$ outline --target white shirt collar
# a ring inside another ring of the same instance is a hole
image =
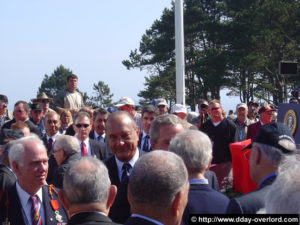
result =
[[[119,179],[121,180],[122,172],[122,167],[125,162],[120,161],[115,155],[115,158],[118,170]],[[131,165],[132,169],[134,166],[134,165],[139,158],[139,151],[137,147],[135,155],[127,162]]]

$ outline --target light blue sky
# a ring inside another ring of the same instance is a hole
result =
[[[123,96],[129,96],[138,104],[137,93],[143,89],[144,78],[147,74],[147,71],[132,70],[128,71],[122,64],[122,60],[127,59],[131,50],[138,48],[141,37],[151,26],[155,19],[159,19],[165,7],[171,8],[171,0],[112,0],[108,1],[100,0],[58,0],[38,1],[28,0],[24,1],[10,0],[0,0],[0,64],[1,94],[7,95],[9,99],[9,109],[13,109],[13,104],[18,100],[28,101],[36,97],[37,91],[45,74],[51,75],[55,68],[61,64],[70,69],[79,76],[79,89],[92,95],[92,85],[100,80],[108,84],[114,96],[112,100],[116,101]],[[222,94],[222,100],[225,110],[233,109],[238,102],[237,98],[229,98]]]

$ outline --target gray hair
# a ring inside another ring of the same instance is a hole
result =
[[[78,160],[72,162],[66,172],[64,176],[63,189],[70,204],[86,204],[95,202],[103,204],[106,204],[108,198],[110,186],[111,184],[106,166],[99,160],[95,158],[91,157],[83,157]]]
[[[177,193],[184,189],[188,178],[187,171],[181,158],[174,153],[160,150],[155,150],[143,156],[136,162],[129,179],[129,195],[132,203],[148,205],[152,206],[156,211],[161,212],[161,209],[166,209],[171,205]]]
[[[135,129],[133,130],[137,130],[138,128],[135,121],[134,120],[134,119],[131,114],[125,111],[121,110],[114,112],[111,114],[109,116],[106,123],[106,128],[107,130],[109,123],[110,125],[111,120],[117,117],[119,117],[124,116],[129,118],[132,126]]]
[[[37,135],[33,134],[32,134],[29,136],[25,137],[12,141],[11,140],[12,144],[9,150],[8,156],[9,158],[10,167],[13,168],[12,164],[14,160],[15,161],[22,166],[23,166],[24,162],[25,151],[25,147],[24,145],[29,141],[33,141],[43,146],[46,152],[46,149],[43,142],[42,141]]]
[[[172,114],[163,114],[165,115],[160,115],[158,116],[152,121],[149,133],[150,134],[150,138],[153,142],[157,143],[157,141],[159,137],[159,130],[161,126],[175,126],[179,124],[180,124],[185,128],[183,129],[188,130],[189,128],[188,123],[177,116]]]
[[[79,112],[75,114],[74,119],[74,124],[76,122],[77,118],[82,118],[87,117],[91,122],[91,116],[88,112],[84,111],[79,111]]]
[[[58,135],[56,139],[54,144],[53,149],[58,150],[62,149],[67,156],[75,153],[80,152],[80,147],[78,142],[76,138],[72,136],[66,135]]]
[[[54,111],[50,111],[46,113],[45,116],[45,121],[44,119],[45,122],[44,123],[47,121],[50,115],[54,115],[58,117],[58,119],[60,119],[60,115],[56,112]]]
[[[256,142],[253,142],[252,146],[254,147],[258,147],[266,158],[267,158],[268,161],[276,165],[279,165],[281,161],[285,158],[286,154],[283,153],[282,150],[279,149],[275,147],[268,145]],[[287,146],[291,147],[291,149],[295,149],[296,148],[294,143],[293,143],[289,140],[281,140],[281,145],[286,147]],[[288,149],[290,149],[289,147]],[[293,146],[290,146],[291,145]]]
[[[266,213],[279,214],[292,214],[290,213],[300,214],[300,200],[299,202],[300,196],[300,164],[298,159],[296,164],[290,164],[288,168],[280,172],[273,184],[271,186],[265,197],[265,205]]]
[[[208,136],[204,133],[200,131],[194,130],[189,130],[176,135],[171,141],[169,147],[169,151],[173,152],[178,155],[182,158],[187,168],[190,173],[203,173],[208,166],[210,161],[212,158],[212,145],[210,140]]]
[[[192,123],[192,120],[198,116],[198,114],[197,113],[192,111],[193,112],[188,112],[186,118],[187,122]]]

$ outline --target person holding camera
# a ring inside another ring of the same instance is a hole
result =
[[[4,95],[0,94],[0,127],[2,127],[4,123],[8,121],[13,119],[13,113],[9,111],[8,111],[7,107],[8,103],[8,99],[6,95]]]
[[[208,102],[206,100],[202,99],[200,100],[199,101],[198,106],[199,116],[195,118],[192,120],[192,124],[198,127],[199,130],[201,126],[201,125],[209,119],[208,110]]]

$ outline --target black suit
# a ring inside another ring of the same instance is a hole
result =
[[[64,175],[70,163],[75,160],[80,159],[80,155],[76,153],[72,153],[74,154],[68,156],[58,167],[55,171],[53,176],[52,179],[51,184],[52,184],[56,187],[60,189],[64,188],[63,187],[63,181]]]
[[[22,206],[17,193],[16,186],[16,185],[15,185],[8,190],[9,207],[8,205],[8,220],[10,221],[10,225],[25,225],[25,223],[22,212]],[[55,225],[59,222],[56,219],[55,213],[50,204],[51,199],[49,195],[48,187],[49,186],[45,185],[42,188],[42,192],[43,198],[42,202],[44,209],[45,217],[45,221],[43,221],[43,224],[48,225]],[[6,198],[5,194],[0,201],[0,223],[4,222],[6,217],[6,209],[5,204]],[[59,213],[62,217],[63,222],[67,223],[67,215],[58,198],[58,197],[53,190],[52,192],[53,198],[55,201],[56,199],[59,204]]]
[[[192,214],[225,214],[229,201],[228,197],[214,190],[207,185],[203,184],[190,184],[190,187],[188,197],[188,202],[183,215],[181,225],[188,225],[189,223],[189,215]]]
[[[127,222],[123,224],[126,225],[156,225],[156,224],[150,221],[146,220],[142,218],[136,217],[131,217],[126,221]]]
[[[142,145],[143,133],[142,131],[139,135],[138,148],[141,150],[143,150],[143,146],[140,145]],[[149,145],[150,149],[147,150],[149,151],[143,151],[146,152],[150,152],[152,150],[151,145],[151,144],[149,144],[150,146]]]
[[[106,146],[106,152],[107,158],[113,155],[112,151],[110,150],[108,142],[106,137],[105,136],[104,142]],[[101,141],[96,140],[95,137],[94,130],[92,130],[89,135],[89,138],[99,142]]]
[[[38,127],[32,122],[28,119],[29,120],[24,121],[29,127],[31,133],[34,133],[40,137],[40,133]],[[11,125],[16,122],[15,118],[7,122],[3,125],[1,129],[10,129]]]
[[[204,177],[208,180],[208,186],[217,191],[219,191],[219,185],[216,175],[213,171],[208,170],[204,173]]]
[[[46,180],[48,184],[51,184],[55,170],[59,167],[58,166],[53,154],[52,149],[49,149],[49,148],[47,140],[47,135],[45,135],[42,139],[43,142],[47,150],[47,154],[49,159],[48,162],[48,171],[47,178]],[[52,148],[54,144],[54,139],[53,141]]]
[[[12,171],[7,167],[7,166],[0,164],[0,190],[7,190],[15,184],[16,180],[16,178]]]
[[[258,190],[251,192],[248,193],[239,197],[238,197],[231,199],[227,209],[227,214],[256,214],[257,211],[265,206],[264,202],[264,198],[270,187],[276,178],[276,176],[272,176],[267,179],[260,185]]]
[[[91,155],[94,157],[98,158],[100,160],[106,160],[104,159],[108,158],[106,150],[106,146],[105,143],[101,142],[91,139],[89,139],[89,142],[91,150]]]
[[[110,179],[112,184],[117,186],[118,189],[116,197],[114,203],[111,208],[109,214],[109,216],[114,222],[119,223],[124,223],[130,216],[130,206],[128,201],[127,196],[128,185],[129,179],[125,179],[122,183],[120,182],[119,177],[118,170],[114,154],[106,160],[104,162],[108,169]],[[139,157],[140,157],[144,154],[146,154],[142,151],[139,151]]]
[[[70,222],[69,220],[68,225],[114,225],[116,224],[112,222],[110,218],[102,214],[95,212],[80,212],[71,217]]]

